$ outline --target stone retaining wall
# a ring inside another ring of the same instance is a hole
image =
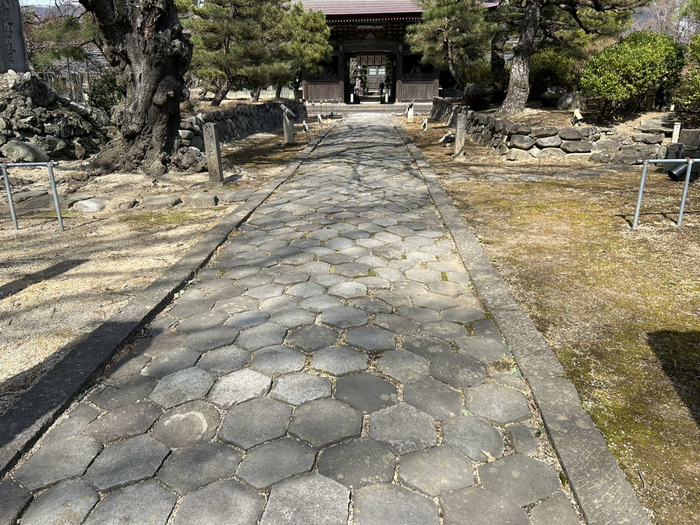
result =
[[[218,130],[221,141],[226,142],[241,139],[256,133],[277,131],[283,127],[281,102],[270,102],[262,104],[244,104],[225,110],[199,114],[182,120],[179,132],[185,146],[195,147],[204,152],[204,143],[202,130],[205,123],[214,122]],[[307,117],[306,107],[298,100],[285,100],[283,104],[297,115],[296,121],[299,122]]]
[[[641,158],[664,158],[666,150],[662,143],[666,135],[671,133],[673,129],[663,126],[647,126],[637,134],[627,137],[616,135],[610,129],[588,126],[566,128],[548,127],[533,128],[527,125],[513,123],[489,114],[476,112],[441,98],[435,98],[430,117],[442,121],[455,127],[458,114],[463,113],[467,115],[466,133],[477,144],[491,147],[496,152],[512,162],[535,158],[550,160],[569,160],[585,158],[594,162],[634,164]]]

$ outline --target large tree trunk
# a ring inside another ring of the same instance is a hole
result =
[[[230,81],[226,81],[224,85],[219,89],[217,91],[211,101],[211,106],[218,107],[227,96],[230,90],[231,86]]]
[[[543,0],[527,0],[521,26],[519,39],[514,51],[514,56],[510,72],[510,78],[507,95],[501,107],[497,113],[501,116],[513,115],[522,112],[525,108],[529,93],[529,82],[530,60],[536,49],[536,36],[538,31],[543,5]]]
[[[150,174],[157,175],[166,172],[179,143],[180,103],[185,100],[187,92],[183,77],[189,66],[192,53],[192,45],[183,33],[173,0],[79,0],[87,11],[94,13],[98,25],[104,36],[104,53],[111,65],[120,71],[120,80],[127,96],[115,113],[115,122],[119,129],[119,136],[106,147],[94,160],[93,165],[102,172],[141,169]]]
[[[509,23],[499,22],[497,33],[493,37],[491,43],[491,75],[498,93],[504,93],[508,80],[508,74],[506,70],[505,50],[505,46],[510,36],[512,29]]]

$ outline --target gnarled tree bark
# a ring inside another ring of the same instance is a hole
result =
[[[114,119],[120,134],[93,160],[93,166],[103,173],[116,171],[141,169],[151,175],[159,175],[165,172],[172,161],[179,142],[180,104],[186,97],[184,75],[189,66],[192,54],[192,45],[183,33],[173,0],[79,0],[86,10],[94,14],[98,25],[104,36],[104,53],[110,64],[120,72],[119,78],[126,95],[124,100],[117,108]]]

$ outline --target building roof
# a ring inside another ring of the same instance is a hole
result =
[[[302,0],[304,7],[313,10],[321,11],[326,15],[336,16],[351,15],[382,14],[405,13],[421,13],[425,10],[419,6],[419,0],[308,0]]]

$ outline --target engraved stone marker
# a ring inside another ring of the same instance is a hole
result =
[[[220,149],[218,131],[214,123],[208,123],[203,126],[203,131],[205,146],[205,152],[207,163],[210,182],[215,182],[219,183],[223,181],[223,172]]]
[[[25,44],[22,32],[22,27],[21,18],[18,0],[0,0],[0,74],[5,73],[11,69],[17,72],[23,73],[29,70]]]
[[[465,153],[464,148],[466,137],[467,114],[461,113],[457,116],[457,120],[453,160],[464,160]]]
[[[284,133],[285,143],[289,145],[295,143],[294,138],[294,125],[292,119],[296,118],[295,113],[285,106],[281,104],[281,108],[283,111],[283,129]]]
[[[412,123],[416,122],[415,121],[414,110],[413,104],[411,104],[408,109],[407,120],[407,122]]]

